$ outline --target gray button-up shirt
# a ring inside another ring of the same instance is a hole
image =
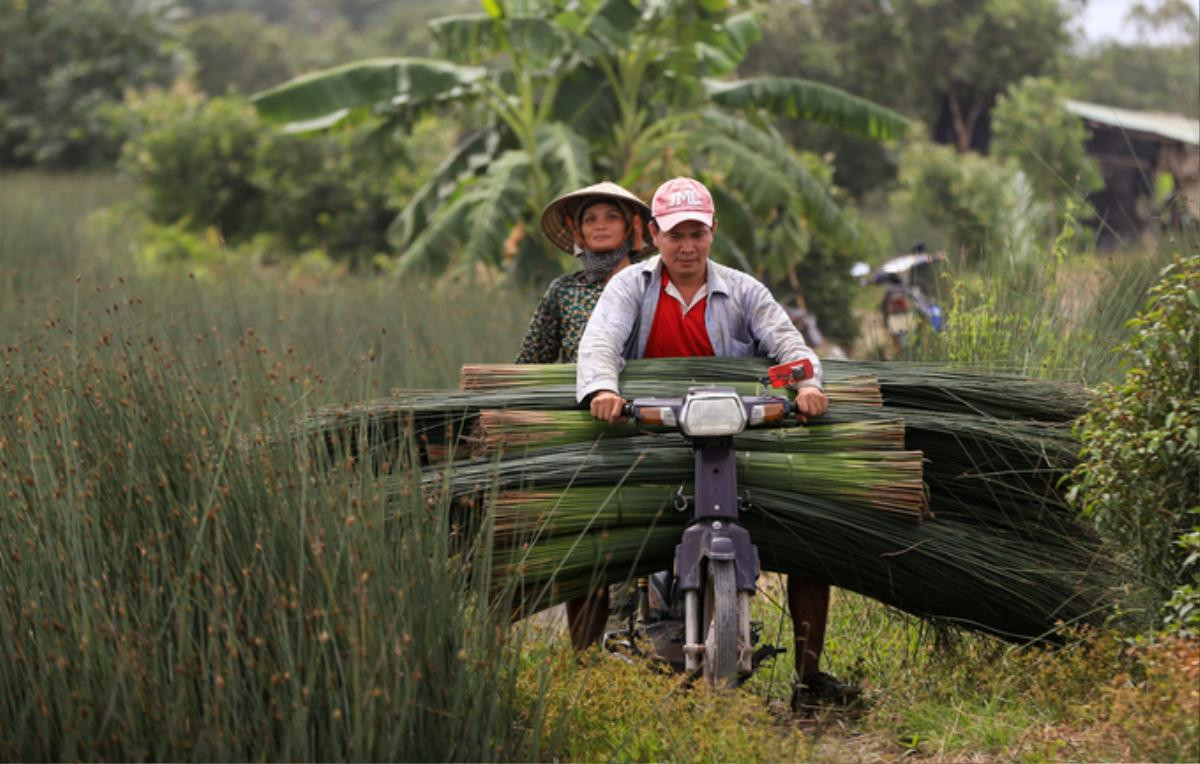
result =
[[[715,263],[710,259],[707,264],[707,301],[705,311],[705,325],[716,356],[727,357],[764,356],[776,363],[787,363],[808,358],[813,366],[814,377],[801,385],[821,387],[823,377],[820,361],[778,303],[763,284],[744,272]],[[577,399],[581,402],[593,393],[602,390],[619,391],[619,375],[625,360],[643,357],[662,289],[661,256],[629,266],[615,275],[605,287],[588,322],[580,343],[577,364]]]

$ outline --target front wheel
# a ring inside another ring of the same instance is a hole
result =
[[[735,566],[733,560],[709,560],[705,587],[705,610],[704,673],[705,679],[714,684],[734,685],[736,681],[739,663],[739,623],[740,605],[736,585]]]

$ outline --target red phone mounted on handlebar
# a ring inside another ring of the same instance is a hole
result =
[[[762,384],[774,388],[786,387],[813,377],[813,367],[811,361],[806,359],[773,366],[769,368],[767,377],[762,378]]]

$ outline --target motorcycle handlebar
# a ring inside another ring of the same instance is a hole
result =
[[[783,416],[786,418],[796,413],[798,409],[794,400],[781,396],[769,396],[783,404],[784,409]],[[620,417],[628,419],[635,419],[635,409],[633,401],[627,399],[623,404],[620,411]]]

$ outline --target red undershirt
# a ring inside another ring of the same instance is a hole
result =
[[[662,272],[662,286],[655,314],[643,356],[647,358],[711,356],[715,355],[706,327],[705,318],[707,295],[696,302],[685,314],[682,304],[667,292],[669,281],[665,267]]]

